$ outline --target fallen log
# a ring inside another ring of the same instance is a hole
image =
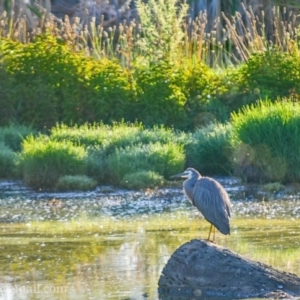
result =
[[[243,257],[238,254],[214,244],[203,240],[192,240],[177,249],[170,258],[163,270],[158,283],[159,287],[158,291],[161,299],[168,297],[174,298],[179,297],[186,299],[209,298],[229,298],[233,299],[252,298],[290,298],[296,296],[300,296],[300,278],[293,274],[277,270],[265,264]]]

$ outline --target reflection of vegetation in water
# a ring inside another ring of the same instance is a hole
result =
[[[194,238],[206,238],[208,233],[209,225],[205,220],[180,212],[153,216],[141,216],[128,219],[116,219],[108,217],[100,219],[85,219],[67,222],[35,222],[24,224],[2,224],[0,228],[1,254],[0,277],[10,275],[24,282],[28,280],[35,282],[44,279],[59,285],[63,284],[72,278],[72,284],[84,283],[91,289],[114,295],[131,288],[130,292],[141,293],[140,288],[152,299],[156,298],[157,281],[163,267],[174,250],[184,243]],[[269,220],[265,219],[233,219],[231,237],[217,234],[217,242],[221,245],[248,257],[261,261],[284,270],[300,275],[300,263],[298,245],[300,234],[298,230],[300,224],[300,220],[284,219]]]

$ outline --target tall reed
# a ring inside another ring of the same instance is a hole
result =
[[[273,21],[273,36],[268,36],[266,26],[267,21],[262,11],[260,15],[249,7],[241,5],[240,11],[231,16],[223,13],[214,20],[208,20],[207,12],[202,12],[195,20],[188,17],[188,5],[175,0],[148,1],[147,5],[138,0],[137,5],[139,19],[117,25],[106,26],[103,19],[89,18],[89,22],[85,23],[77,17],[70,19],[66,17],[62,21],[51,15],[47,15],[47,9],[39,7],[31,10],[32,20],[29,24],[28,16],[22,12],[18,18],[13,19],[11,11],[3,12],[0,18],[0,36],[15,39],[27,43],[31,41],[35,35],[45,32],[50,33],[74,47],[74,51],[84,51],[86,55],[101,58],[118,59],[124,67],[131,67],[135,61],[145,62],[154,61],[164,57],[178,62],[182,56],[187,57],[195,61],[202,61],[214,67],[224,67],[246,61],[252,53],[265,50],[271,47],[276,47],[283,51],[298,51],[298,40],[296,15],[283,10],[284,18],[279,14],[275,14]]]

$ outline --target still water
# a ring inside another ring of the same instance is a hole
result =
[[[0,188],[0,300],[18,299],[158,299],[157,283],[162,270],[172,253],[182,244],[194,238],[207,238],[209,225],[184,197],[180,188],[141,192],[115,191],[109,188],[101,188],[90,193],[64,194],[35,193],[16,183],[2,182]],[[294,190],[276,195],[266,195],[250,191],[234,180],[229,179],[222,182],[230,193],[234,207],[230,236],[217,235],[217,243],[250,258],[269,264],[279,269],[300,275],[300,201],[298,192]]]

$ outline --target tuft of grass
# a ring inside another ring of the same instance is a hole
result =
[[[263,181],[294,182],[300,181],[300,136],[299,132],[300,124],[300,104],[287,100],[272,102],[267,100],[261,101],[257,104],[244,107],[240,112],[231,114],[233,131],[231,143],[234,148],[233,159],[234,168],[237,175],[243,175],[246,180],[251,181]]]
[[[27,185],[36,189],[44,188],[49,189],[54,189],[59,177],[66,175],[84,175],[86,172],[86,167],[87,151],[81,146],[74,146],[71,142],[67,141],[61,142],[52,140],[48,137],[44,136],[39,136],[36,138],[30,136],[23,141],[23,150],[20,156],[20,163],[19,168],[21,168],[24,180]]]
[[[60,191],[85,191],[94,189],[97,185],[97,181],[85,175],[67,175],[60,177],[56,185],[56,189]]]
[[[108,156],[107,162],[109,173],[113,182],[117,184],[121,182],[125,175],[137,172],[137,171],[146,170],[155,172],[167,178],[181,171],[184,166],[185,157],[183,149],[180,145],[173,143],[162,144],[158,142],[156,143],[152,143],[145,145],[140,144],[129,147],[117,149],[114,153]]]
[[[14,151],[16,152],[21,150],[22,141],[29,135],[35,135],[38,133],[32,127],[23,125],[12,124],[4,127],[0,127],[0,142],[2,142]]]
[[[284,185],[280,184],[282,183],[277,182],[273,182],[271,183],[267,183],[262,186],[262,189],[266,191],[267,192],[272,193],[276,193],[283,190],[284,189]]]
[[[142,170],[134,173],[126,174],[123,178],[120,183],[123,187],[130,189],[137,189],[154,188],[163,186],[164,182],[164,178],[160,175],[155,172],[151,171],[146,171]]]
[[[91,177],[97,181],[99,183],[108,183],[109,179],[107,167],[107,156],[101,147],[93,146],[95,147],[88,147],[87,150],[88,154],[87,161],[87,175]]]
[[[232,128],[230,124],[214,123],[202,128],[197,129],[191,136],[190,141],[185,148],[187,163],[186,163],[188,167],[194,167],[202,173],[215,175],[230,174],[231,172],[231,163],[230,159],[232,150],[229,142]]]
[[[2,178],[9,179],[14,177],[15,176],[16,156],[16,155],[12,149],[7,146],[2,142],[0,142],[0,178]]]

